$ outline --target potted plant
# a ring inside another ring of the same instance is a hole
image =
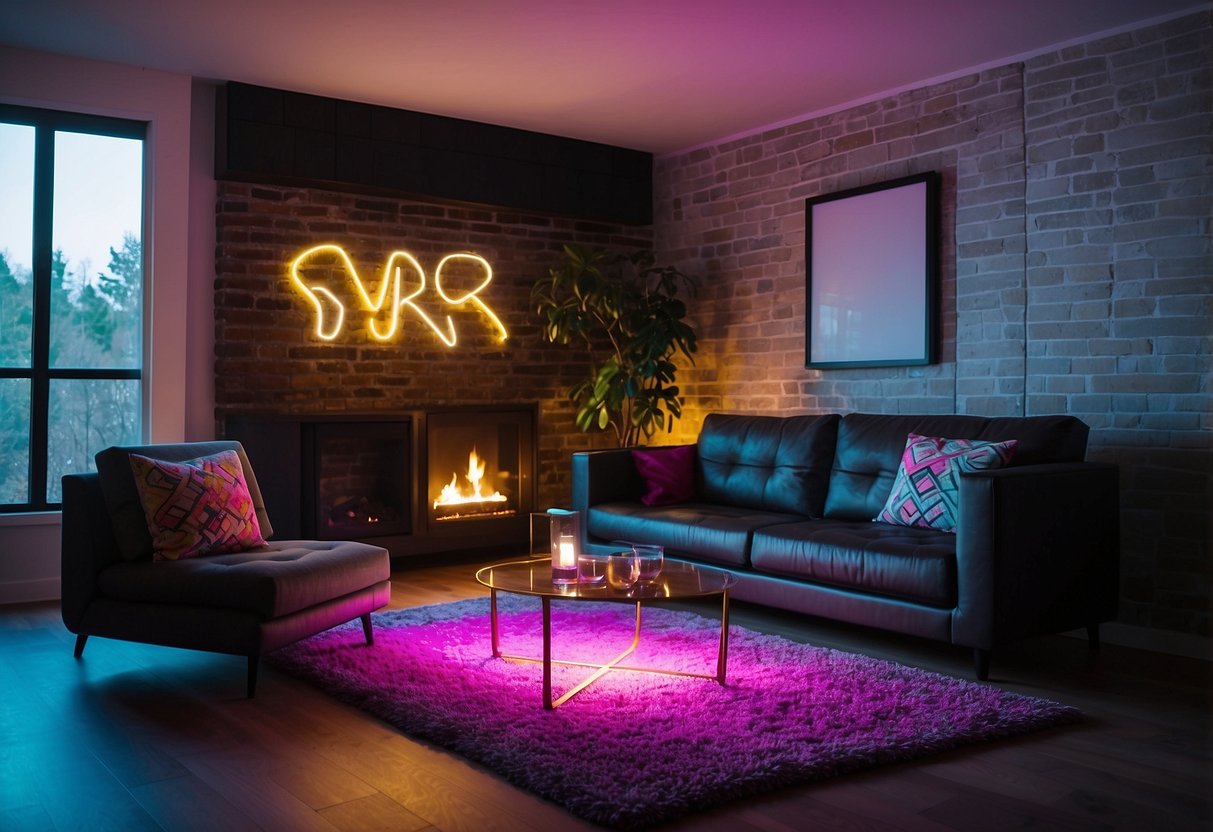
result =
[[[543,323],[543,338],[556,344],[584,343],[590,354],[590,373],[568,391],[569,398],[578,404],[576,424],[581,431],[613,430],[620,447],[631,447],[664,427],[669,431],[682,412],[675,360],[680,354],[692,363],[697,348],[695,331],[684,321],[687,311],[679,292],[694,294],[697,281],[672,267],[656,267],[653,253],[645,251],[623,254],[565,245],[565,260],[532,286],[531,302]]]

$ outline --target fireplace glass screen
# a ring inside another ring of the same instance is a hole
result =
[[[499,420],[488,414],[431,413],[428,417],[428,490],[431,521],[438,524],[462,520],[471,520],[517,516],[521,509],[519,504],[521,455],[520,424],[513,419]]]

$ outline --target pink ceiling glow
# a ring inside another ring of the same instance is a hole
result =
[[[220,81],[233,80],[517,127],[665,154],[981,67],[1001,64],[1061,44],[1208,6],[1190,0],[784,0],[264,0],[7,0],[0,4],[1,44],[132,64]]]

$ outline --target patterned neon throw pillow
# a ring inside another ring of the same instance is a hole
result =
[[[174,560],[246,550],[265,544],[238,455],[233,449],[183,462],[166,462],[131,453],[130,463],[153,543],[154,560]]]
[[[884,507],[874,520],[899,525],[928,528],[955,533],[958,514],[959,482],[963,472],[1001,468],[1010,462],[1018,441],[989,442],[928,437],[910,433],[892,489]]]

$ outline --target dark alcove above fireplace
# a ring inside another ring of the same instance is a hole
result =
[[[242,441],[255,467],[277,539],[302,538],[370,540],[389,549],[394,557],[478,549],[512,550],[526,546],[535,503],[535,406],[489,408],[473,406],[420,410],[388,415],[330,417],[326,416],[230,415],[226,421],[226,437]]]

